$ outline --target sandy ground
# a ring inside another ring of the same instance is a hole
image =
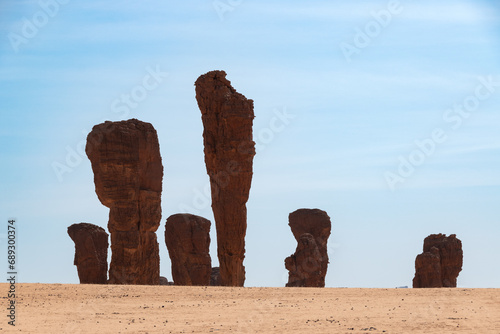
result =
[[[39,284],[18,284],[16,289],[18,293],[15,328],[7,324],[7,283],[1,283],[2,298],[0,331],[10,333],[239,333],[433,333],[500,333],[500,289],[405,289],[263,288],[182,287],[166,286],[126,286]]]

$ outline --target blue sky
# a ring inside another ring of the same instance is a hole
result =
[[[158,1],[154,0],[105,3],[98,1],[18,1],[3,0],[0,6],[0,100],[2,119],[0,126],[0,212],[5,224],[10,217],[18,220],[19,277],[22,282],[78,283],[77,271],[73,264],[74,246],[65,229],[74,222],[88,222],[107,227],[108,211],[95,196],[91,166],[81,149],[92,126],[106,120],[135,118],[152,123],[158,131],[164,167],[163,217],[158,232],[162,274],[171,280],[170,263],[163,236],[165,219],[172,214],[187,211],[212,220],[212,261],[217,265],[214,221],[207,192],[208,178],[204,165],[201,115],[195,100],[194,83],[198,76],[211,70],[224,69],[235,88],[255,103],[254,138],[258,145],[248,209],[246,286],[284,286],[288,277],[283,260],[295,251],[296,243],[287,224],[288,213],[300,208],[319,208],[329,212],[333,225],[329,243],[330,265],[325,284],[330,287],[382,287],[411,286],[415,257],[421,250],[424,237],[432,233],[456,233],[464,245],[464,267],[457,284],[466,287],[500,287],[500,242],[500,140],[498,108],[500,104],[499,17],[498,4],[492,1],[299,1]],[[155,84],[153,89],[144,90],[144,80]]]

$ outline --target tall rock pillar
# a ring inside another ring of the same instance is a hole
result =
[[[212,71],[200,76],[195,82],[197,102],[202,114],[205,161],[211,185],[212,208],[215,220],[217,235],[218,255],[220,267],[221,284],[225,286],[243,286],[245,279],[245,269],[243,263],[245,255],[245,239],[247,224],[247,214],[246,203],[248,199],[253,173],[252,169],[255,146],[252,135],[252,128],[254,115],[253,108],[253,101],[246,98],[235,90],[227,79],[225,71]]]
[[[109,284],[138,284],[159,285],[159,252],[156,231],[160,223],[161,215],[161,199],[163,168],[156,131],[152,125],[135,119],[125,121],[115,122],[107,122],[94,126],[87,138],[86,153],[91,162],[94,175],[95,190],[101,203],[110,209],[108,228],[111,235],[111,245],[112,255],[109,273]]]

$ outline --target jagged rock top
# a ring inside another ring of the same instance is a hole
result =
[[[246,204],[249,194],[253,172],[253,158],[255,154],[255,145],[252,132],[254,114],[252,101],[236,91],[227,79],[225,71],[211,71],[199,77],[195,83],[196,97],[201,113],[204,130],[203,135],[205,162],[211,185],[212,204],[217,232],[218,253],[222,286],[244,286],[245,274],[243,263],[245,251],[244,240],[246,232],[247,218]]]
[[[231,86],[231,82],[226,77],[226,72],[221,70],[214,71],[211,71],[199,77],[195,82],[196,92],[196,96],[202,115],[207,114],[211,112],[216,113],[221,113],[223,112],[235,116],[254,118],[253,107],[253,100],[247,98],[243,95],[239,93]],[[221,100],[225,102],[221,109],[219,104]]]

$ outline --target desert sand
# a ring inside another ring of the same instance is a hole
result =
[[[237,333],[461,333],[500,333],[500,289],[475,289],[453,288],[427,289],[368,289],[346,288],[252,288],[206,287],[56,284],[17,284],[17,327],[7,326],[6,308],[7,294],[3,292],[2,307],[5,314],[1,316],[0,331],[10,333]],[[7,283],[1,283],[0,290],[5,292],[9,289]]]

